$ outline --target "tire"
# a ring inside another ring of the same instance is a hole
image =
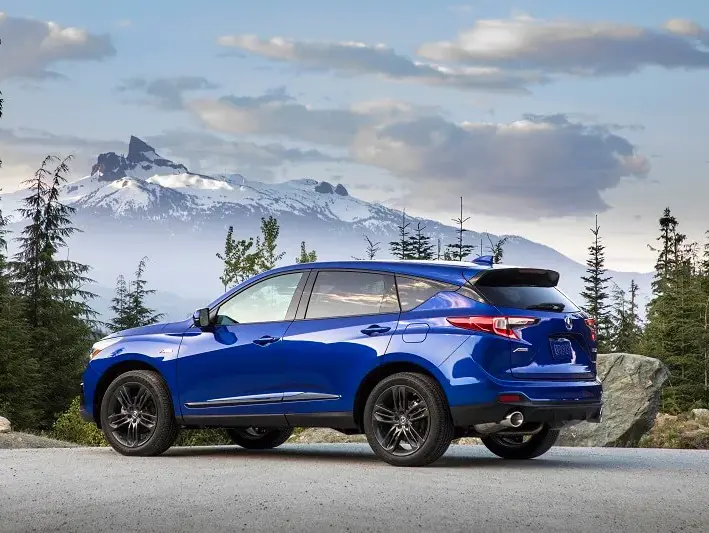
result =
[[[543,429],[538,433],[532,435],[528,441],[520,444],[506,443],[499,437],[492,435],[481,438],[482,443],[494,454],[504,459],[521,460],[533,459],[542,455],[555,445],[559,435],[559,429],[552,429],[546,424]]]
[[[365,406],[363,418],[364,431],[372,449],[379,458],[394,466],[426,466],[438,460],[449,448],[455,432],[449,408],[444,393],[434,378],[421,374],[404,372],[392,375],[383,380],[371,391]]]
[[[100,415],[104,436],[114,450],[123,455],[132,456],[154,456],[162,454],[174,444],[180,432],[180,426],[176,423],[170,390],[161,376],[156,371],[136,370],[119,375],[108,387],[102,399]],[[136,440],[128,432],[132,426],[136,428],[135,432]],[[141,395],[142,390],[147,391],[149,397],[145,401]],[[131,403],[126,400],[132,397],[135,391],[135,402]],[[140,407],[139,415],[135,414],[138,407]],[[145,426],[152,423],[152,429]],[[132,404],[136,409],[129,408]],[[125,429],[126,435],[122,435]]]
[[[233,443],[246,449],[257,450],[273,449],[285,443],[290,437],[293,431],[292,427],[285,427],[281,428],[238,428],[228,429],[227,432]]]

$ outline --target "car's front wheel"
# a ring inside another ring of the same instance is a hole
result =
[[[249,427],[247,428],[240,428],[228,429],[227,432],[234,443],[246,449],[259,450],[275,448],[285,443],[290,437],[294,429],[289,427],[279,428],[267,428]]]
[[[375,387],[370,394],[366,403],[363,420],[364,429],[369,443],[376,455],[393,466],[424,466],[434,462],[444,454],[450,445],[454,435],[454,428],[445,396],[437,382],[427,375],[412,373],[399,373],[386,378]]]
[[[108,387],[102,399],[100,415],[102,428],[107,441],[116,451],[124,455],[152,456],[161,454],[171,447],[177,438],[180,428],[175,419],[170,392],[162,377],[155,371],[137,370],[119,375]]]
[[[531,459],[542,455],[555,445],[559,435],[559,430],[550,428],[547,424],[539,432],[530,436],[515,436],[491,435],[481,438],[482,443],[493,453],[501,458],[519,460]]]

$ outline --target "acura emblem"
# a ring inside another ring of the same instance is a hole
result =
[[[573,321],[571,317],[570,316],[566,316],[564,319],[565,325],[567,330],[569,330],[569,331],[573,329]]]

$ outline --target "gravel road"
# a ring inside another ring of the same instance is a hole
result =
[[[67,449],[0,450],[0,532],[49,531],[101,532],[106,531],[200,531],[426,531],[547,532],[602,531],[681,532],[709,531],[709,452],[668,450],[556,448],[543,457],[529,462],[502,461],[480,446],[452,446],[446,456],[431,467],[410,469],[392,467],[377,460],[365,444],[325,444],[321,445],[287,445],[271,452],[247,452],[235,447],[205,448],[177,448],[158,458],[125,458],[108,449],[71,448]]]

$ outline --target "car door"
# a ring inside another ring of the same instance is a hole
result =
[[[334,270],[320,270],[311,274],[311,279],[304,293],[295,321],[290,325],[283,342],[287,349],[284,365],[287,381],[283,400],[285,413],[291,424],[308,424],[316,420],[324,423],[324,415],[330,413],[333,419],[328,423],[338,428],[338,416],[351,417],[355,393],[364,376],[379,364],[379,357],[385,354],[392,334],[396,329],[399,316],[399,306],[393,274],[368,271]]]
[[[284,352],[283,337],[293,318],[307,278],[307,270],[279,274],[254,282],[221,304],[215,313],[215,325],[206,329],[192,328],[184,336],[178,357],[178,384],[182,413],[186,423],[212,424],[217,418],[224,423],[235,424],[242,420],[245,425],[257,424],[262,416],[270,417],[269,422],[274,423],[282,416],[283,376],[282,360]]]

